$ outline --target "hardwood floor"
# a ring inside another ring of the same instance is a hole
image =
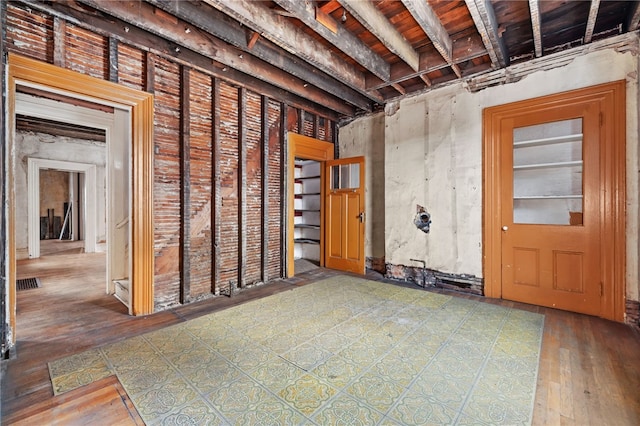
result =
[[[81,254],[64,252],[52,253],[39,259],[19,262],[18,278],[39,277],[42,283],[42,288],[19,291],[17,295],[17,336],[16,357],[3,363],[1,424],[104,424],[101,419],[108,419],[107,424],[138,424],[142,423],[116,378],[93,384],[77,394],[53,396],[47,365],[49,361],[150,331],[250,300],[311,282],[338,273],[330,270],[320,269],[285,280],[243,291],[231,297],[222,296],[143,317],[128,317],[125,307],[113,297],[104,294],[105,254]],[[484,299],[488,302],[545,313],[545,327],[533,421],[534,425],[638,425],[640,421],[640,334],[630,326],[582,315],[505,301]],[[381,276],[370,272],[367,278],[381,280]],[[468,294],[459,297],[476,298]]]

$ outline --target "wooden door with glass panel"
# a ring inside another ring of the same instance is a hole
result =
[[[325,161],[325,265],[329,268],[364,274],[365,270],[364,243],[365,220],[364,179],[364,156],[343,159]]]
[[[502,252],[502,298],[594,315],[600,314],[601,299],[600,246],[600,204],[599,200],[600,164],[599,156],[600,136],[600,103],[597,98],[571,100],[568,104],[553,106],[544,105],[538,109],[503,119],[500,128],[503,145],[501,162],[502,172],[501,194]]]

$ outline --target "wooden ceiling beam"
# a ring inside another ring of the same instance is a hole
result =
[[[291,75],[270,64],[242,52],[221,40],[215,38],[176,18],[176,25],[167,25],[161,14],[157,14],[157,9],[151,4],[140,1],[128,1],[82,0],[82,3],[104,13],[125,23],[125,35],[132,30],[129,26],[139,28],[161,37],[173,44],[172,53],[177,57],[185,56],[185,51],[197,52],[208,59],[210,69],[217,63],[221,64],[222,72],[219,76],[223,76],[231,69],[241,71],[243,75],[256,77],[265,82],[344,115],[353,114],[354,108],[340,99],[329,95],[324,91],[310,85],[305,81]],[[239,78],[238,82],[244,86],[243,78]],[[59,5],[57,1],[52,5]]]
[[[628,7],[630,8],[628,15],[628,19],[626,23],[627,31],[631,32],[632,31],[636,31],[640,26],[640,2],[631,2]]]
[[[402,2],[422,29],[432,42],[435,48],[450,65],[453,70],[460,79],[461,76],[460,69],[454,64],[452,51],[453,41],[437,16],[433,10],[425,0],[401,0]]]
[[[541,57],[543,53],[542,45],[541,26],[541,21],[539,8],[539,4],[538,0],[529,0],[529,5],[533,36],[535,57]]]
[[[213,7],[200,2],[188,2],[176,0],[148,0],[148,2],[163,10],[188,22],[224,41],[271,64],[276,64],[285,71],[304,80],[334,96],[338,97],[355,106],[366,111],[371,111],[371,101],[381,101],[378,97],[367,93],[366,95],[348,86],[326,74],[318,73],[316,68],[306,62],[300,60],[294,55],[278,48],[268,41],[263,40],[259,32],[255,31],[248,42],[247,31],[252,31]]]
[[[191,67],[214,77],[238,85],[242,85],[255,92],[332,120],[339,120],[341,114],[334,110],[264,81],[213,61],[207,57],[189,49],[184,48],[179,52],[175,51],[176,44],[166,39],[99,11],[94,10],[76,2],[55,2],[45,3],[34,0],[20,0],[36,11],[56,17],[60,17],[82,28],[103,36],[112,38],[145,52],[150,64],[155,55],[171,59],[177,63]],[[153,91],[153,72],[148,68],[145,91]],[[357,111],[353,108],[350,117]]]
[[[406,90],[398,83],[394,83],[390,85],[396,90],[396,91],[402,95],[406,95]]]
[[[597,17],[600,4],[600,0],[591,0],[590,9],[586,27],[584,39],[584,44],[590,43],[592,40],[595,25]]]
[[[368,1],[356,0],[340,0],[340,2],[347,11],[382,42],[388,49],[399,57],[405,62],[415,71],[419,71],[419,55],[416,51],[397,30],[383,14],[376,8],[374,4]]]
[[[325,47],[316,40],[294,25],[285,18],[274,13],[264,2],[256,1],[241,1],[203,0],[208,4],[239,21],[244,25],[260,33],[263,37],[268,39],[288,52],[306,61],[322,71],[364,95],[371,97],[372,95],[366,91],[364,74]],[[383,101],[377,97],[376,102]],[[178,2],[181,8],[183,2]]]
[[[280,6],[291,13],[298,19],[338,49],[352,58],[366,69],[384,81],[389,81],[390,67],[387,62],[356,36],[345,30],[342,25],[336,25],[336,33],[316,19],[315,7],[313,3],[302,2],[298,0],[273,0]]]
[[[494,68],[503,68],[509,65],[510,61],[508,52],[504,40],[498,30],[498,25],[494,10],[491,4],[488,0],[464,0],[467,6],[477,29],[482,38],[484,44],[491,59]]]
[[[390,83],[398,83],[436,71],[451,66],[440,54],[434,51],[432,54],[422,54],[420,57],[420,72],[415,72],[403,62],[399,62],[391,66],[391,78],[389,82],[384,82],[376,77],[371,75],[366,77],[366,82],[368,90],[377,90],[390,85]],[[479,37],[475,40],[467,37],[466,38],[455,40],[453,46],[453,51],[454,65],[458,68],[457,64],[466,62],[473,59],[487,55],[487,51]]]

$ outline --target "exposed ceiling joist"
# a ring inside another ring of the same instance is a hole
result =
[[[340,0],[340,2],[349,12],[352,16],[356,19],[381,41],[388,49],[399,57],[411,67],[415,72],[419,71],[419,55],[415,50],[380,11],[371,2],[358,0]]]
[[[542,46],[541,25],[541,21],[538,0],[529,0],[529,5],[533,36],[535,57],[541,57],[543,53]]]
[[[157,13],[157,9],[151,4],[139,1],[133,2],[90,0],[82,0],[85,4],[108,13],[117,18],[155,34],[159,35],[175,43],[178,53],[182,46],[208,57],[215,61],[233,68],[249,75],[255,76],[278,87],[288,90],[293,93],[336,111],[343,111],[344,114],[352,112],[353,108],[344,102],[309,84],[303,80],[290,74],[284,72],[279,68],[247,54],[207,34],[203,31],[195,31],[195,27],[191,28],[184,22],[180,22],[176,17],[176,22],[171,25],[166,24],[166,18]]]
[[[303,59],[329,75],[334,77],[375,101],[382,103],[382,99],[377,97],[374,93],[367,92],[363,74],[345,61],[291,23],[285,18],[276,14],[262,2],[256,1],[243,2],[239,1],[203,0],[208,4],[224,13],[233,17],[246,26],[261,33],[261,35],[287,51]]]
[[[467,7],[482,38],[484,44],[490,56],[494,68],[502,68],[509,65],[509,56],[503,39],[498,29],[498,25],[492,5],[488,0],[465,0]]]
[[[402,2],[432,42],[436,49],[451,67],[459,78],[461,77],[461,72],[458,66],[453,62],[452,49],[453,42],[443,25],[433,10],[425,0],[402,0]]]
[[[585,32],[584,41],[585,44],[592,42],[593,33],[600,4],[600,0],[591,0],[590,9]]]
[[[246,28],[216,9],[202,3],[187,2],[176,0],[147,0],[164,11],[172,14],[227,42],[234,46],[271,64],[277,64],[285,71],[302,79],[334,96],[338,97],[353,105],[365,110],[370,110],[371,99],[347,86],[340,83],[326,74],[318,73],[314,67],[306,62],[299,60],[295,55],[282,51],[271,44],[260,40],[260,32],[254,32],[248,37]]]
[[[275,0],[276,3],[289,12],[325,39],[334,46],[352,58],[365,68],[384,81],[389,81],[390,69],[389,64],[356,36],[346,30],[340,25],[336,25],[336,32],[334,32],[316,19],[315,10],[312,3],[302,2],[298,0]]]

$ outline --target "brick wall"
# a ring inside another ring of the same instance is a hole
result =
[[[136,31],[135,39],[127,40],[104,31],[111,23],[106,19],[99,28],[46,12],[46,3],[40,11],[19,2],[7,4],[6,50],[102,79],[110,79],[131,88],[152,92],[154,96],[154,209],[155,269],[154,290],[156,311],[181,303],[226,293],[230,283],[242,286],[280,277],[282,273],[282,219],[281,210],[283,199],[281,180],[283,134],[284,130],[298,131],[298,117],[303,117],[301,131],[305,135],[332,142],[332,120],[282,104],[280,100],[245,89],[244,111],[239,111],[239,94],[243,84],[217,79],[218,93],[214,90],[216,76],[201,66],[182,62],[156,47],[158,36]],[[246,154],[246,180],[243,186],[238,167],[242,148]],[[262,151],[268,150],[267,171],[263,170]],[[281,121],[282,111],[286,111],[288,120],[283,129]],[[262,105],[265,101],[267,123],[263,125]],[[268,215],[263,215],[263,204],[268,209]],[[188,107],[184,102],[185,93],[188,98]],[[115,56],[109,47],[115,45]]]

